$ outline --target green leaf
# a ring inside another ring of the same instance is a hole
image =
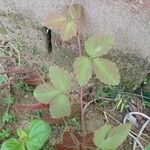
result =
[[[28,134],[28,139],[26,143],[26,146],[28,150],[39,150],[41,147],[42,149],[42,147],[46,141],[47,141],[51,134],[51,128],[48,124],[41,120],[33,120],[29,125],[27,132]]]
[[[111,125],[105,125],[101,128],[100,129],[95,131],[94,136],[94,144],[99,148],[107,150],[111,149],[115,149],[120,146],[127,137],[131,129],[131,124],[124,124],[120,125],[116,127],[112,130],[112,129]]]
[[[81,86],[82,86],[86,85],[91,78],[92,74],[92,64],[91,60],[87,57],[83,56],[79,56],[81,57],[76,58],[73,66],[75,75],[76,75],[77,80],[80,85]]]
[[[75,36],[76,36],[77,32],[77,26],[75,22],[74,21],[70,21],[68,22],[67,22],[63,30],[60,31],[60,35],[62,40],[64,41],[68,41],[69,40]]]
[[[23,129],[19,128],[18,130],[17,128],[17,135],[19,136],[19,140],[23,142],[26,142],[28,135],[27,134]]]
[[[60,91],[55,89],[52,85],[48,84],[42,84],[38,86],[37,86],[35,90],[34,91],[34,97],[40,102],[45,104],[49,104],[54,98],[60,94]]]
[[[55,66],[51,66],[49,70],[49,76],[51,81],[55,88],[59,90],[64,93],[72,91],[71,90],[71,81],[69,75],[69,73],[65,70],[64,70],[58,66],[54,65]]]
[[[89,56],[96,58],[94,57],[97,57],[102,56],[107,54],[110,49],[111,49],[114,44],[114,38],[113,38],[109,36],[99,37],[95,37],[93,36],[89,38],[85,43],[85,50]]]
[[[63,118],[70,115],[71,111],[71,106],[70,101],[68,97],[64,95],[60,95],[57,97],[51,102],[50,107],[50,111],[52,118],[58,119],[59,118]]]
[[[64,28],[66,24],[66,17],[60,14],[60,12],[55,12],[57,13],[52,14],[48,17],[44,23],[44,27],[45,26],[50,29],[57,30],[55,29],[60,29],[60,30]]]
[[[25,150],[25,148],[23,144],[17,140],[15,139],[9,139],[5,141],[2,145],[1,150]]]
[[[145,150],[150,150],[150,144],[148,144],[145,148]]]
[[[112,62],[107,59],[99,58],[95,58],[93,61],[94,68],[94,72],[95,72],[97,78],[102,82],[109,85],[118,85],[120,82],[120,75],[119,70],[114,62]]]
[[[78,4],[74,4],[70,7],[69,5],[69,7],[66,11],[66,13],[68,20],[76,20],[80,18],[82,11],[83,7],[82,9],[82,5]]]
[[[7,78],[5,76],[1,75],[0,76],[0,84],[1,84],[7,80]]]
[[[99,129],[94,132],[94,140],[93,138],[94,143],[98,148],[102,148],[103,144],[103,142],[104,142],[106,137],[107,137],[109,132],[111,131],[112,127],[113,126],[107,124],[103,126]]]
[[[122,124],[118,126],[113,129],[109,134],[106,141],[106,147],[108,147],[108,149],[115,149],[120,146],[123,142],[124,141],[125,141],[131,129],[131,124]]]

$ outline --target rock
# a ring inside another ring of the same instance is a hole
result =
[[[150,4],[149,0],[96,0],[92,1],[86,0],[74,0],[74,3],[79,3],[83,5],[84,11],[84,17],[81,22],[81,31],[83,35],[88,36],[94,34],[109,34],[115,36],[116,40],[116,49],[122,50],[122,52],[130,52],[139,53],[150,58],[150,50],[149,52],[150,44],[149,46],[150,40]],[[33,0],[30,1],[26,0],[18,2],[18,0],[1,0],[0,3],[1,8],[0,9],[5,11],[9,10],[29,16],[40,22],[42,21],[49,15],[53,12],[58,10],[63,12],[65,8],[71,4],[70,0],[40,0],[37,1]]]

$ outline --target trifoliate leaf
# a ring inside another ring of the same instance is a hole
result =
[[[68,21],[65,26],[63,30],[60,31],[60,35],[62,40],[64,41],[68,41],[69,40],[75,36],[76,36],[77,32],[77,26],[75,22],[73,21]]]
[[[44,23],[44,26],[48,27],[47,28],[56,30],[57,29],[63,29],[66,24],[66,17],[60,14],[62,13],[58,12],[55,12],[57,13],[52,14],[48,17]]]
[[[60,95],[57,97],[51,102],[50,107],[50,111],[52,118],[59,119],[59,118],[63,118],[70,115],[71,111],[71,106],[70,101],[68,97],[64,95]]]
[[[76,20],[80,18],[82,11],[83,7],[82,9],[82,5],[78,4],[74,4],[70,7],[69,5],[69,7],[66,11],[66,15],[68,20]]]
[[[51,82],[54,86],[54,87],[64,93],[72,91],[71,90],[71,82],[69,74],[66,70],[63,69],[58,66],[54,65],[55,66],[51,66],[49,69],[49,75]]]
[[[19,141],[15,139],[9,139],[5,141],[2,145],[1,150],[25,150],[25,148],[23,144]]]
[[[118,85],[120,82],[120,75],[119,70],[114,62],[109,61],[111,60],[100,58],[95,58],[93,61],[94,71],[96,75],[97,78],[102,82],[109,85]]]
[[[48,124],[41,120],[37,120],[39,119],[31,121],[31,123],[30,123],[27,131],[28,135],[28,139],[26,143],[26,146],[28,150],[37,150],[41,149],[45,142],[47,141],[51,134],[51,128]]]
[[[94,136],[94,144],[99,148],[107,150],[111,149],[115,149],[121,145],[124,140],[125,142],[125,140],[131,129],[131,124],[124,124],[120,125],[116,127],[112,130],[112,129],[111,125],[105,125],[101,128],[100,129],[95,131]]]
[[[34,97],[40,102],[45,104],[49,104],[54,98],[60,94],[60,91],[55,89],[52,85],[48,84],[42,84],[38,86],[37,86],[35,90],[34,91]]]
[[[110,37],[111,36],[97,37],[93,36],[89,38],[88,39],[85,43],[85,50],[90,57],[97,57],[102,56],[107,54],[110,49],[111,49],[114,44],[114,38]]]
[[[87,57],[83,56],[79,56],[81,57],[76,58],[73,66],[75,75],[76,75],[77,80],[81,87],[82,86],[83,86],[87,84],[90,79],[92,75],[92,64],[91,60]]]

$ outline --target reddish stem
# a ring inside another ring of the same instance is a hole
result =
[[[29,110],[42,109],[48,109],[49,108],[49,104],[37,103],[33,103],[35,104],[17,104],[12,107],[16,110]]]
[[[84,109],[83,104],[84,104],[83,99],[83,87],[81,87],[80,90],[80,104],[81,114],[81,118],[82,132],[84,137],[85,135],[85,127],[84,120],[83,107]],[[79,29],[77,33],[77,38],[79,50],[79,56],[82,56],[82,51],[80,37]],[[81,148],[84,149],[85,145],[85,141],[83,137],[82,140]]]
[[[82,50],[81,46],[80,35],[79,31],[77,31],[77,38],[79,50],[79,55],[82,56]]]

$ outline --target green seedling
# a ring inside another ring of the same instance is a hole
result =
[[[34,88],[32,87],[34,86],[29,86],[29,85],[23,82],[19,82],[17,83],[16,83],[12,86],[15,88],[19,90],[21,89],[22,90],[25,92],[33,93]]]
[[[7,82],[7,78],[5,76],[1,75],[0,76],[0,85],[4,83],[6,80]]]
[[[3,123],[11,122],[13,120],[13,116],[11,115],[7,112],[6,112],[2,115],[2,119]]]
[[[110,98],[115,99],[120,92],[122,91],[120,87],[118,86],[110,86],[102,85],[99,87],[98,88],[96,95],[97,97],[101,96],[99,97],[106,97]]]
[[[41,120],[32,120],[29,124],[26,130],[20,129],[17,130],[18,139],[13,138],[6,140],[3,144],[2,142],[1,150],[37,150],[41,149],[45,142],[47,141],[51,134],[51,128],[48,124]]]
[[[14,100],[14,96],[13,98],[11,95],[7,95],[9,96],[6,96],[4,100],[7,105],[9,105],[13,104]]]
[[[0,139],[4,140],[10,136],[9,130],[7,128],[6,130],[2,129],[0,132]]]
[[[126,98],[127,97],[122,96],[124,95],[119,94],[116,98],[115,101],[117,102],[116,106],[116,110],[118,110],[122,113],[127,107],[128,109],[128,102]]]
[[[76,130],[80,130],[81,129],[80,122],[79,122],[74,118],[67,120],[67,125],[73,127],[75,127]]]
[[[7,108],[6,112],[2,115],[2,120],[4,124],[8,122],[13,122],[11,121],[15,120],[14,115],[13,117],[10,113],[9,115],[9,109],[12,104],[13,104],[14,100],[14,98],[10,95],[9,95],[4,98],[4,102],[7,104]]]

